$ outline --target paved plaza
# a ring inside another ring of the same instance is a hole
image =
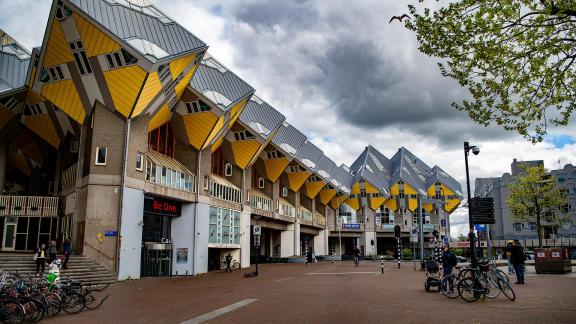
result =
[[[529,268],[525,286],[514,285],[517,298],[515,302],[510,301],[502,295],[496,299],[473,303],[467,303],[460,299],[449,299],[436,292],[425,293],[424,288],[425,273],[413,270],[412,262],[403,263],[401,269],[397,269],[394,263],[385,263],[385,273],[381,274],[380,263],[364,261],[357,268],[350,262],[303,264],[272,264],[259,266],[260,276],[256,278],[243,278],[248,268],[232,273],[215,272],[192,278],[153,278],[118,283],[108,289],[110,297],[100,309],[75,315],[63,316],[47,322],[82,323],[193,323],[208,321],[212,323],[375,323],[380,322],[429,323],[573,323],[576,319],[576,300],[573,295],[576,288],[576,277],[574,273],[566,275],[537,275]]]

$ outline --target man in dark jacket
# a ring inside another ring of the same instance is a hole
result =
[[[443,276],[446,276],[451,274],[453,269],[453,267],[457,265],[457,260],[456,255],[452,252],[450,247],[447,244],[444,248],[444,251],[442,255]]]
[[[519,241],[519,240],[515,239],[511,251],[511,260],[516,273],[517,280],[516,284],[525,284],[524,278],[524,274],[525,268],[524,269],[525,261],[525,254],[524,250]]]
[[[67,269],[67,265],[69,260],[70,255],[72,252],[72,247],[71,242],[69,238],[68,238],[64,241],[63,246],[63,251],[65,256],[65,260],[63,264],[63,269]]]

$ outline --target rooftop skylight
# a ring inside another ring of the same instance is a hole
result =
[[[302,160],[302,163],[308,167],[311,168],[315,168],[316,164],[310,160],[305,158],[305,159]]]
[[[203,92],[203,95],[214,103],[218,105],[222,105],[224,109],[230,105],[232,103],[231,100],[219,92],[212,90],[207,90]]]
[[[279,146],[285,151],[290,154],[294,155],[296,153],[296,149],[289,144],[287,143],[281,143]]]
[[[255,130],[260,134],[267,136],[269,135],[271,131],[263,125],[261,123],[254,121],[252,121],[248,123],[248,126]]]
[[[136,49],[144,55],[152,58],[156,60],[159,60],[170,55],[157,45],[147,40],[139,38],[132,38],[132,39],[125,40]]]

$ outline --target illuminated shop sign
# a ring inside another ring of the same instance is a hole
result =
[[[145,196],[144,212],[149,213],[165,216],[181,216],[181,202],[157,197],[153,196]]]

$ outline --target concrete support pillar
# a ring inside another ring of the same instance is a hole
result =
[[[5,176],[7,164],[8,147],[8,143],[7,139],[2,139],[4,140],[0,140],[0,196],[3,192],[4,188]]]
[[[294,226],[294,251],[295,251],[294,255],[301,255],[300,228],[300,223],[295,223]]]
[[[250,267],[251,240],[251,210],[248,208],[241,212],[241,227],[240,231],[241,235],[240,237],[241,253],[240,263],[242,268]]]
[[[286,230],[281,232],[280,239],[280,257],[282,258],[294,256],[296,254],[294,249],[295,245],[294,239],[295,239],[295,224],[288,224]]]
[[[327,232],[327,230],[320,230],[318,235],[314,236],[314,251],[316,255],[328,255]]]
[[[372,231],[366,231],[363,236],[365,242],[361,243],[365,246],[365,255],[372,254],[376,254],[377,250],[377,244],[376,233]],[[374,243],[374,245],[372,245],[372,240]]]

